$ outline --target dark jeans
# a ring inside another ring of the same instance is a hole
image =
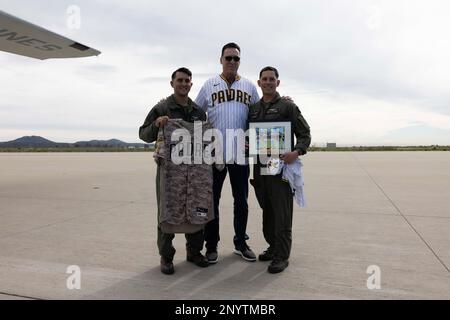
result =
[[[227,164],[225,168],[221,171],[220,171],[213,167],[213,191],[214,201],[215,219],[206,224],[204,235],[205,237],[205,246],[207,249],[215,249],[220,239],[219,232],[219,204],[224,181],[228,172],[230,177],[233,199],[234,197],[234,229],[235,233],[234,242],[235,246],[238,247],[246,242],[246,231],[248,216],[248,189],[249,167],[248,165]]]

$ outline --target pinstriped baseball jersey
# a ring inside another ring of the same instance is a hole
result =
[[[207,113],[209,122],[216,128],[220,130],[223,136],[223,154],[226,155],[226,129],[239,129],[246,130],[249,106],[259,101],[259,96],[255,85],[247,79],[237,76],[235,81],[231,85],[220,75],[207,80],[201,89],[195,101],[195,103],[203,109]],[[237,146],[235,138],[234,145],[233,161],[236,161],[236,149]]]

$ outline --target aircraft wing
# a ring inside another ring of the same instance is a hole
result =
[[[0,10],[0,50],[12,53],[30,57],[42,60],[52,58],[72,58],[99,55],[101,52],[38,26],[6,13]]]

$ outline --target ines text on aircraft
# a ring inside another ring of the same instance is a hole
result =
[[[101,52],[60,35],[53,32],[11,15],[0,10],[0,50],[20,55],[43,60],[53,58],[70,58],[94,56],[98,56]]]

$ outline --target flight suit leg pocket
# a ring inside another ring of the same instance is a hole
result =
[[[263,208],[264,210],[264,194],[260,179],[250,179],[249,181],[252,186],[253,186],[258,203],[262,210]]]

